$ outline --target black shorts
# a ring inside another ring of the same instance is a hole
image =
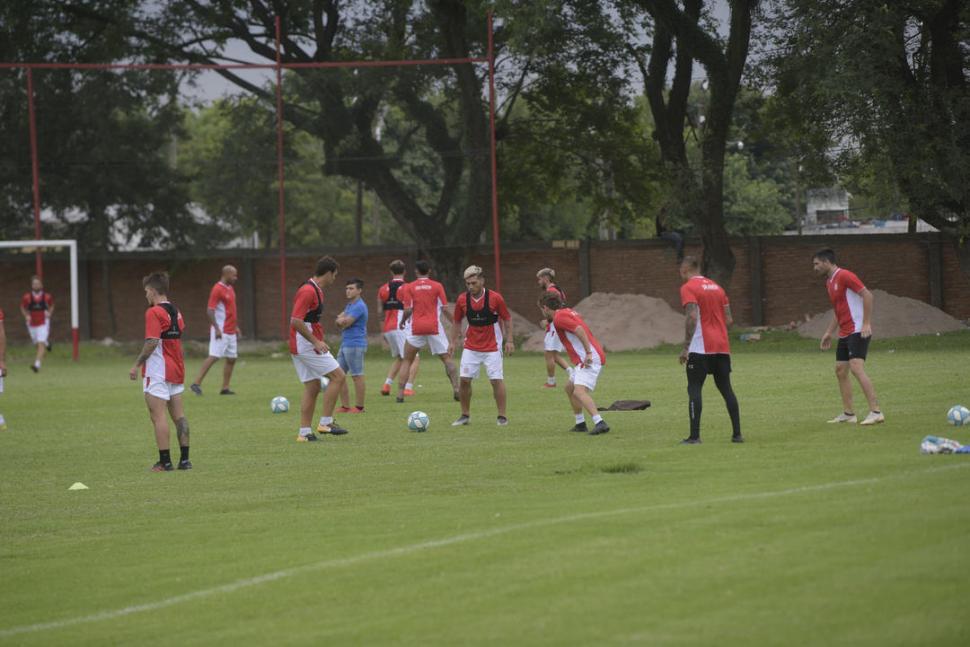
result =
[[[863,338],[860,333],[854,333],[846,337],[840,337],[836,349],[836,361],[841,362],[847,362],[852,359],[866,360],[869,343],[871,337]]]
[[[711,354],[689,353],[686,368],[688,377],[702,378],[708,374],[716,376],[729,375],[731,371],[731,355],[724,353]]]

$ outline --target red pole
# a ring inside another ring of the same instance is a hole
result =
[[[496,290],[501,291],[500,250],[497,173],[496,148],[495,115],[494,48],[493,39],[493,14],[490,10],[487,17],[488,27],[488,46],[489,101],[490,145],[492,218],[493,224],[494,270]]]
[[[283,119],[282,72],[281,49],[281,18],[276,15],[275,22],[276,73],[276,86],[277,104],[276,108],[277,126],[278,197],[278,227],[281,299],[282,333],[284,339],[288,337],[289,331],[287,312],[285,230],[284,164],[283,155],[284,142]]]
[[[40,202],[39,171],[37,139],[32,69],[28,66],[26,70],[27,84],[29,127],[31,157],[33,192],[34,226],[35,240],[42,240],[42,230],[40,216]],[[43,279],[43,269],[42,254],[39,247],[35,254],[35,273]]]

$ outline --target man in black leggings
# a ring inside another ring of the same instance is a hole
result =
[[[702,408],[702,388],[708,374],[713,375],[715,383],[725,402],[733,427],[732,442],[744,443],[740,428],[739,405],[730,383],[731,362],[727,328],[733,321],[729,303],[725,292],[716,282],[701,275],[698,260],[694,257],[687,255],[680,264],[680,274],[684,282],[681,288],[681,299],[686,315],[685,343],[679,358],[681,364],[686,364],[689,400],[690,434],[681,444],[700,444],[700,423]]]

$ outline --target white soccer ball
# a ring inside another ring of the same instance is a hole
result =
[[[410,430],[416,432],[423,432],[428,429],[430,422],[428,415],[421,411],[414,411],[408,416],[407,425]]]
[[[280,396],[275,396],[271,401],[271,412],[275,414],[284,413],[289,412],[289,402],[286,397]]]
[[[947,415],[947,419],[950,424],[958,427],[970,423],[970,411],[968,408],[961,405],[955,405],[950,408]]]
[[[320,380],[320,384],[321,390],[326,390],[329,385],[330,381],[330,379],[326,376],[321,376]]]

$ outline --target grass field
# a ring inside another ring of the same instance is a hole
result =
[[[919,439],[930,433],[970,443],[970,432],[946,425],[946,408],[958,402],[970,406],[970,332],[950,335],[873,342],[868,365],[888,420],[877,428],[835,427],[824,421],[841,410],[829,353],[818,352],[813,342],[775,333],[756,345],[735,344],[734,377],[747,444],[731,445],[728,419],[713,383],[707,384],[701,446],[678,446],[687,431],[686,382],[674,350],[611,354],[595,397],[602,404],[621,398],[649,398],[655,405],[646,411],[606,414],[614,431],[600,438],[566,432],[573,422],[563,393],[542,391],[542,359],[531,353],[506,360],[511,426],[498,429],[487,383],[477,382],[471,426],[455,430],[448,425],[458,413],[439,367],[425,363],[417,397],[403,406],[377,394],[388,360],[378,351],[367,355],[370,393],[366,415],[339,418],[352,434],[309,445],[295,442],[298,414],[270,415],[269,398],[282,393],[296,406],[300,391],[289,358],[244,357],[237,367],[234,398],[214,396],[220,365],[208,376],[206,397],[186,397],[194,471],[156,474],[147,469],[157,458],[139,385],[126,380],[132,357],[91,346],[82,347],[83,362],[71,364],[62,345],[38,376],[28,372],[28,349],[11,349],[6,390],[0,401],[10,429],[0,437],[0,644],[436,644],[733,644],[970,645],[970,456],[920,456]],[[433,425],[427,434],[408,433],[404,418],[413,409],[428,411]],[[189,359],[187,373],[194,374],[201,360]],[[91,489],[67,491],[76,480]]]

